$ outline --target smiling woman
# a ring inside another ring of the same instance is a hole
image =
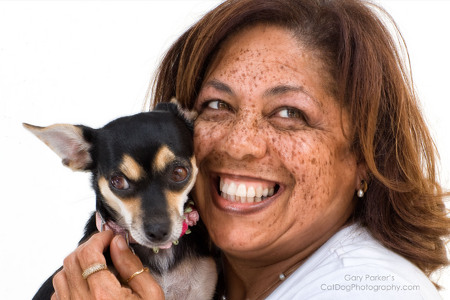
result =
[[[213,186],[212,201],[207,200],[198,204],[206,221],[213,220],[209,227],[213,238],[221,249],[234,252],[242,246],[244,251],[262,249],[268,253],[275,251],[284,241],[272,242],[268,236],[278,240],[282,232],[287,240],[295,241],[296,247],[285,247],[296,254],[313,243],[300,233],[316,231],[319,245],[328,239],[329,227],[341,227],[353,210],[352,197],[354,186],[363,179],[363,174],[356,175],[356,160],[350,149],[350,142],[345,138],[340,125],[340,109],[333,99],[324,92],[316,64],[311,64],[310,54],[299,49],[297,40],[283,28],[262,25],[254,26],[225,42],[215,59],[220,61],[206,77],[206,85],[200,91],[195,107],[199,112],[195,128],[196,156],[202,172],[210,175],[197,180],[197,199],[203,199],[203,185]],[[272,195],[257,203],[242,203],[225,199],[215,189],[218,185],[218,178],[246,191],[249,181],[272,190]],[[227,87],[228,93],[207,83],[211,80]],[[304,222],[297,222],[299,216],[303,216]],[[331,205],[330,200],[343,203]],[[257,239],[263,244],[257,246]]]
[[[250,298],[260,297],[266,286],[270,286],[274,279],[270,274],[278,274],[301,261],[324,243],[340,228],[346,223],[354,208],[353,193],[361,180],[367,179],[364,164],[359,165],[351,148],[351,141],[345,136],[344,131],[349,131],[349,115],[341,111],[334,98],[325,90],[319,64],[311,52],[304,50],[291,32],[281,27],[270,25],[254,25],[225,41],[212,63],[214,67],[207,75],[205,81],[213,80],[227,86],[231,94],[206,84],[201,90],[194,107],[200,112],[195,127],[196,156],[202,173],[197,182],[195,191],[199,209],[213,240],[226,253],[228,262],[236,272],[254,272],[250,277],[260,284],[247,292]],[[249,181],[273,189],[273,194],[256,203],[230,201],[220,195],[220,191],[216,190],[217,178],[237,186],[247,187]],[[209,104],[218,102],[223,104],[218,109]],[[264,257],[265,270],[261,270],[261,257]]]
[[[436,150],[422,116],[407,72],[395,43],[379,16],[383,11],[361,0],[229,0],[207,14],[176,41],[163,59],[155,82],[153,104],[170,100],[174,96],[186,107],[198,113],[194,129],[195,156],[199,171],[193,195],[201,217],[213,242],[220,250],[223,269],[215,297],[219,299],[414,299],[439,299],[439,294],[429,277],[432,272],[448,264],[443,239],[449,236],[450,221],[443,204],[443,193],[436,177]],[[67,258],[68,263],[101,257],[104,246],[109,244],[113,253],[123,251],[114,262],[126,271],[136,270],[132,255],[119,247],[118,240],[104,234],[95,236]],[[79,276],[79,269],[60,271],[55,287],[60,297],[78,292],[69,284]],[[107,278],[91,276],[85,287],[85,295],[113,293],[104,286],[121,286]],[[162,298],[140,288],[158,288],[148,275],[131,287],[129,298]]]
[[[426,276],[447,263],[443,238],[448,235],[450,223],[443,208],[443,194],[436,178],[435,149],[418,107],[417,101],[399,51],[388,30],[376,15],[383,11],[360,1],[227,1],[196,24],[173,45],[163,61],[155,87],[155,103],[175,95],[187,106],[198,111],[194,138],[200,173],[195,190],[197,205],[213,240],[224,253],[223,293],[230,299],[263,298],[272,293],[271,299],[283,298],[310,299],[312,295],[327,296],[318,283],[341,283],[346,271],[355,276],[373,278],[373,271],[396,279],[396,283],[418,283],[421,291],[402,293],[406,297],[439,298]],[[366,298],[378,295],[354,290],[340,295]],[[288,286],[278,281],[296,269]],[[266,197],[257,197],[257,189],[274,190]],[[398,294],[384,290],[383,298],[396,298]],[[340,291],[328,290],[336,298]],[[362,245],[371,245],[375,252]],[[307,275],[309,286],[302,278]]]

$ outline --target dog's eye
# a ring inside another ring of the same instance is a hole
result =
[[[189,172],[188,171],[185,167],[179,166],[178,166],[174,168],[171,175],[171,179],[175,182],[180,182],[184,180],[188,177]]]
[[[117,175],[111,177],[110,182],[113,187],[119,190],[125,190],[129,188],[129,184],[127,180],[124,176]]]

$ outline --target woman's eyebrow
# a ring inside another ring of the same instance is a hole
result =
[[[279,96],[290,92],[297,92],[301,93],[305,95],[310,99],[317,105],[321,108],[322,104],[309,94],[303,86],[291,85],[279,85],[274,87],[270,88],[264,92],[263,97]]]
[[[234,95],[234,93],[231,88],[231,87],[226,84],[215,79],[207,81],[204,85],[204,87],[212,87],[217,90],[223,92],[224,92],[230,95]]]

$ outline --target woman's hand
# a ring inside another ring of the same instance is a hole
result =
[[[162,289],[150,274],[149,272],[143,272],[128,282],[129,287],[123,287],[115,276],[108,270],[103,270],[93,273],[86,280],[82,276],[83,271],[96,263],[105,264],[106,262],[102,252],[109,246],[112,260],[114,265],[122,279],[126,280],[136,272],[142,270],[143,266],[139,258],[130,251],[123,237],[119,236],[114,237],[113,232],[108,230],[94,235],[86,242],[79,246],[75,251],[65,258],[62,270],[55,275],[53,279],[53,284],[56,291],[51,300],[62,299],[153,299],[164,299],[164,295]]]

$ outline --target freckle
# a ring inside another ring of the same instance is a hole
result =
[[[314,166],[316,163],[316,158],[313,158],[311,161],[311,162]]]

